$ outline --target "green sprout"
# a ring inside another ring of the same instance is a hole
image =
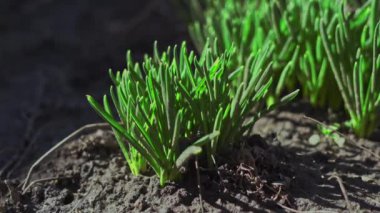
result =
[[[181,82],[182,97],[184,97],[193,114],[194,124],[198,131],[206,133],[211,132],[220,132],[207,146],[207,155],[210,163],[212,163],[212,157],[216,154],[230,149],[232,145],[240,141],[245,134],[250,132],[257,119],[276,106],[269,107],[264,103],[272,83],[271,72],[271,63],[267,63],[271,48],[267,47],[255,56],[253,55],[242,65],[236,68],[230,63],[234,53],[235,47],[230,48],[229,54],[225,54],[227,60],[222,60],[215,58],[217,54],[213,57],[213,53],[217,53],[218,46],[216,39],[214,45],[210,46],[208,40],[200,58],[200,62],[208,65],[209,69],[195,69],[201,79],[197,84],[195,79],[189,78],[187,82]],[[291,100],[298,94],[298,89],[280,100],[279,104],[285,104]]]
[[[218,38],[220,49],[227,49],[233,45],[239,49],[232,60],[236,67],[245,62],[252,53],[256,53],[268,43],[273,45],[274,49],[269,58],[272,64],[274,86],[270,89],[267,103],[271,104],[276,102],[285,90],[292,90],[298,86],[302,89],[304,98],[309,100],[312,106],[321,108],[328,107],[336,110],[341,108],[343,101],[338,89],[328,58],[325,52],[319,27],[321,19],[333,23],[342,8],[342,1],[332,0],[256,0],[239,1],[233,0],[209,0],[200,2],[206,5],[203,17],[196,20],[190,26],[190,34],[198,50],[201,50],[207,38]],[[368,2],[363,6],[354,1],[349,4],[343,1],[344,10],[350,11],[353,6],[368,8]],[[369,17],[367,10],[359,9],[360,17],[365,18]],[[329,30],[334,29],[330,25]]]
[[[338,123],[334,123],[330,125],[325,126],[327,125],[318,125],[318,129],[322,135],[326,136],[330,136],[335,132],[339,130],[340,126],[340,124]]]
[[[365,137],[370,136],[377,126],[379,122],[380,102],[380,84],[376,82],[379,78],[380,60],[379,49],[379,1],[375,0],[370,0],[367,4],[357,10],[353,13],[347,14],[342,3],[340,12],[329,22],[325,20],[320,22],[320,30],[324,47],[327,54],[336,81],[344,101],[344,105],[347,112],[350,117],[350,126],[358,137]]]
[[[264,49],[264,42],[265,46],[269,46],[268,42],[265,42],[266,34],[270,27],[267,29],[262,29],[262,27],[270,23],[260,23],[265,20],[265,15],[264,10],[268,10],[268,8],[263,8],[259,10],[256,10],[256,4],[252,1],[241,1],[225,0],[223,1],[207,1],[206,9],[204,13],[204,22],[197,21],[190,26],[190,34],[199,52],[202,51],[208,37],[212,39],[217,38],[219,42],[218,43],[219,49],[228,49],[233,46],[237,46],[237,52],[231,59],[232,66],[236,69],[246,62],[252,54],[257,54],[262,49]],[[268,63],[272,60],[268,57],[266,63]],[[267,5],[263,5],[263,7],[267,7]],[[274,68],[272,64],[271,69]]]
[[[329,142],[333,142],[340,147],[344,147],[343,146],[345,142],[345,138],[341,136],[338,132],[338,131],[341,126],[339,123],[334,123],[330,125],[318,125],[318,130],[323,137]],[[315,145],[321,141],[319,135],[313,135],[309,138],[309,142],[310,142]]]
[[[379,86],[375,84],[378,66],[377,58],[378,48],[376,25],[379,20],[379,2],[375,0],[369,0],[362,4],[356,1],[312,0],[249,0],[245,1],[237,0],[209,0],[201,2],[204,7],[203,18],[200,18],[190,25],[190,32],[197,49],[201,51],[203,46],[208,38],[219,38],[218,45],[220,49],[227,49],[234,45],[238,48],[231,60],[232,66],[237,68],[246,62],[252,54],[256,54],[266,46],[273,46],[266,63],[272,63],[271,69],[273,85],[268,91],[267,100],[268,105],[276,103],[284,90],[292,90],[299,85],[303,95],[315,107],[327,107],[337,110],[344,106],[350,117],[351,127],[358,136],[363,137],[369,136],[378,125],[378,100]]]
[[[194,66],[209,70],[203,63],[197,61],[193,53],[187,54],[185,44],[183,44],[179,55],[174,47],[173,52],[170,48],[160,56],[155,45],[153,58],[146,56],[143,64],[133,63],[130,52],[127,57],[127,67],[122,73],[118,72],[114,75],[110,72],[114,85],[110,90],[110,95],[120,120],[119,122],[113,115],[107,96],[103,97],[103,107],[88,95],[88,101],[98,114],[112,126],[119,145],[132,173],[137,175],[146,169],[145,161],[151,167],[160,179],[161,186],[168,181],[179,179],[180,175],[180,169],[192,155],[200,154],[202,145],[218,135],[218,132],[212,132],[199,137],[188,144],[182,144],[198,135],[190,135],[191,131],[186,122],[193,120],[188,117],[188,109],[182,104],[178,88],[182,78],[188,78]]]
[[[161,185],[169,181],[176,180],[181,176],[181,170],[192,156],[201,154],[204,147],[209,165],[214,163],[215,155],[241,141],[242,137],[249,132],[255,122],[260,116],[274,107],[266,107],[264,99],[271,84],[270,65],[266,63],[269,48],[256,56],[252,56],[246,65],[233,70],[230,69],[230,59],[235,51],[233,47],[221,54],[218,53],[216,42],[212,47],[206,41],[206,46],[198,59],[193,52],[188,53],[185,42],[178,51],[176,46],[160,55],[155,44],[153,57],[146,56],[142,64],[133,63],[130,52],[127,56],[127,67],[123,72],[109,73],[114,84],[110,90],[110,95],[119,118],[118,121],[113,114],[106,95],[103,99],[103,106],[96,102],[94,98],[88,95],[88,101],[98,114],[111,125],[118,143],[133,174],[137,175],[146,170],[148,165],[159,176]],[[291,100],[297,95],[298,91],[293,92],[282,99],[280,103],[286,103]]]
[[[342,103],[342,99],[338,92],[338,89],[333,76],[322,42],[319,29],[319,23],[321,19],[329,20],[332,19],[334,14],[341,8],[337,1],[325,0],[310,0],[305,2],[304,0],[289,1],[295,5],[292,8],[290,5],[284,14],[285,18],[289,23],[290,32],[294,32],[291,36],[299,48],[300,53],[298,59],[294,62],[298,65],[295,68],[293,75],[297,78],[302,89],[303,96],[310,101],[312,106],[321,108],[328,107],[335,109],[339,109]]]
[[[190,27],[191,37],[200,52],[207,38],[218,38],[220,49],[227,49],[234,45],[239,49],[232,60],[235,68],[244,63],[251,54],[255,54],[270,43],[274,48],[267,60],[273,63],[271,67],[274,86],[269,90],[268,106],[278,101],[286,88],[291,91],[296,87],[298,79],[302,87],[303,95],[311,101],[312,105],[323,107],[327,105],[339,108],[341,99],[334,94],[326,92],[328,88],[333,89],[336,85],[332,75],[328,72],[329,66],[327,58],[324,53],[319,31],[318,23],[321,15],[329,17],[340,7],[335,1],[327,0],[295,0],[277,1],[273,0],[265,1],[247,1],[225,0],[221,1],[209,0],[206,5],[203,19],[195,21]]]

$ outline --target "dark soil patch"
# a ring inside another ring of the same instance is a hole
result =
[[[0,2],[0,135],[0,212],[71,212],[126,212],[131,211],[160,212],[194,212],[199,210],[199,200],[194,171],[189,171],[181,183],[169,184],[163,188],[159,187],[157,178],[149,176],[131,177],[111,134],[103,131],[91,133],[69,143],[46,160],[34,174],[33,180],[53,177],[58,179],[35,184],[25,195],[21,195],[17,184],[25,175],[25,171],[33,161],[55,143],[80,126],[97,120],[96,114],[89,109],[84,97],[87,93],[100,97],[110,83],[104,79],[109,67],[123,68],[125,51],[131,48],[137,60],[146,52],[151,52],[153,41],[158,40],[161,48],[187,39],[186,27],[174,15],[173,10],[165,0],[157,0],[155,5],[150,5],[154,0],[131,1],[125,0],[115,0],[107,3],[101,0],[25,0],[21,1],[5,0]],[[238,150],[231,154],[236,162],[218,157],[219,174],[215,171],[201,171],[201,180],[206,210],[216,212],[283,211],[277,203],[300,210],[338,212],[347,210],[346,204],[336,179],[328,180],[331,175],[335,174],[342,178],[351,204],[355,210],[380,212],[380,162],[367,152],[350,145],[339,148],[327,142],[313,146],[308,143],[308,137],[316,132],[314,123],[304,119],[301,113],[306,112],[309,116],[325,121],[328,116],[300,103],[295,106],[272,113],[258,122],[254,130],[257,135],[247,140],[244,151]],[[364,140],[358,142],[380,155],[380,143]],[[376,134],[373,141],[380,141],[380,134]]]
[[[319,111],[312,111],[308,105],[297,103],[287,109],[283,109],[272,113],[259,121],[255,127],[255,132],[259,133],[269,140],[273,137],[272,145],[278,144],[283,149],[283,153],[289,157],[287,163],[295,172],[290,193],[296,202],[296,206],[301,210],[315,211],[317,210],[342,211],[346,209],[346,203],[343,197],[338,182],[334,179],[329,180],[329,177],[336,175],[342,179],[348,194],[348,198],[354,211],[362,210],[367,211],[380,211],[380,161],[370,153],[346,142],[344,147],[340,148],[331,141],[322,141],[317,145],[311,145],[308,139],[312,134],[319,134],[315,127],[316,124],[304,117],[305,113],[300,113],[298,109],[302,109],[307,115],[325,121],[329,118],[335,117],[330,115],[324,115]],[[367,148],[379,156],[380,148],[379,137],[376,141],[364,140],[359,140],[350,135],[352,141]]]
[[[304,119],[302,114],[282,110],[271,114],[259,121],[255,127],[255,131],[263,136],[255,135],[248,139],[243,149],[237,150],[232,154],[234,160],[218,157],[218,172],[201,170],[201,184],[203,191],[204,206],[206,211],[217,212],[284,211],[277,203],[299,210],[338,212],[348,210],[337,180],[328,178],[333,175],[339,176],[343,181],[351,205],[354,211],[380,211],[380,163],[366,152],[347,144],[343,149],[325,142],[312,147],[306,139],[314,132],[313,123]],[[173,183],[161,188],[157,178],[152,176],[131,176],[110,132],[100,130],[71,142],[55,153],[35,172],[33,179],[59,176],[61,179],[35,184],[24,196],[19,196],[14,203],[9,195],[5,205],[9,211],[42,212],[115,212],[157,212],[195,212],[199,210],[199,200],[195,173],[190,170],[182,181],[176,184]],[[365,145],[376,153],[380,153],[379,143],[365,141]]]
[[[97,212],[142,212],[195,212],[199,210],[199,193],[197,186],[196,175],[194,171],[189,171],[181,182],[169,184],[163,188],[159,186],[159,180],[154,176],[141,176],[135,177],[130,174],[110,132],[100,130],[92,134],[85,135],[67,145],[58,151],[38,169],[33,178],[38,179],[50,177],[60,177],[55,180],[36,184],[24,195],[17,195],[15,200],[10,196],[6,203],[7,211],[38,212],[68,212],[72,211],[87,212],[91,209]],[[204,208],[208,211],[224,211],[235,212],[267,209],[280,210],[274,201],[278,201],[288,205],[291,204],[285,194],[280,191],[276,183],[288,187],[291,179],[286,176],[281,176],[283,169],[274,155],[266,152],[269,147],[265,142],[260,141],[260,137],[255,137],[256,145],[251,144],[239,153],[240,164],[234,163],[225,163],[226,159],[222,159],[218,162],[222,162],[217,171],[201,171],[201,184],[203,192]],[[260,153],[259,157],[253,159],[254,152]],[[257,162],[258,166],[252,165],[253,161]],[[291,172],[286,170],[285,174]]]

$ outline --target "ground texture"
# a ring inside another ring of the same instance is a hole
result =
[[[354,211],[380,211],[380,164],[371,153],[380,154],[379,143],[368,141],[356,141],[364,144],[372,151],[363,150],[347,143],[343,149],[326,140],[315,146],[310,145],[308,138],[315,133],[314,124],[294,109],[277,111],[260,120],[255,127],[255,134],[244,141],[243,147],[237,148],[228,155],[234,158],[218,157],[218,169],[214,171],[201,169],[201,184],[204,209],[209,212],[219,212],[284,211],[288,208],[300,210],[338,212],[350,209]],[[197,212],[201,208],[195,172],[190,169],[181,182],[160,187],[158,179],[150,175],[135,177],[131,176],[110,131],[98,130],[88,134],[84,134],[53,153],[33,174],[32,181],[47,178],[54,179],[34,184],[22,195],[17,182],[2,183],[3,194],[11,188],[15,189],[4,202],[5,209],[9,211],[34,212],[123,212],[127,211],[140,212],[160,211],[165,212]],[[338,179],[342,184],[347,195],[347,202],[344,198]]]
[[[186,27],[173,17],[173,9],[164,1],[136,1],[116,0],[111,3],[98,0],[68,1],[46,0],[30,0],[16,1],[0,1],[0,205],[0,212],[124,212],[128,211],[199,212],[200,202],[195,172],[191,169],[180,183],[159,187],[158,180],[150,175],[135,177],[131,176],[111,134],[104,130],[91,131],[72,141],[51,155],[33,174],[32,180],[47,178],[54,179],[34,184],[23,195],[18,186],[32,162],[69,133],[85,124],[99,121],[84,99],[86,93],[100,97],[107,89],[109,81],[106,77],[108,68],[121,69],[124,65],[125,50],[131,49],[138,60],[147,52],[151,52],[153,41],[158,40],[161,47],[177,43],[187,38]],[[204,210],[215,212],[284,211],[288,208],[301,210],[337,212],[348,210],[380,211],[380,159],[380,143],[355,139],[349,136],[351,142],[340,148],[325,139],[317,145],[310,145],[308,138],[317,132],[314,122],[304,118],[304,114],[326,122],[331,116],[313,110],[306,104],[299,103],[272,113],[257,123],[252,137],[245,139],[244,147],[238,147],[226,156],[234,156],[234,159],[218,157],[218,169],[214,171],[201,169],[201,184]],[[348,203],[344,198],[338,178],[347,192]],[[380,141],[380,136],[375,136],[373,141]],[[367,149],[359,148],[357,144],[364,145]]]

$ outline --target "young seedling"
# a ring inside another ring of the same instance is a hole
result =
[[[190,78],[194,67],[206,69],[204,63],[197,61],[193,53],[188,54],[184,43],[178,55],[176,46],[173,50],[169,49],[160,56],[155,45],[153,57],[146,56],[142,64],[134,64],[129,52],[127,59],[127,68],[122,72],[117,72],[115,76],[110,71],[110,76],[114,83],[110,90],[110,95],[119,118],[119,120],[114,117],[107,96],[103,97],[103,107],[90,96],[87,97],[89,102],[99,115],[112,126],[115,136],[133,174],[137,175],[146,169],[146,162],[160,178],[161,185],[180,177],[180,170],[191,156],[201,154],[203,145],[220,134],[216,131],[208,132],[200,136],[193,135],[192,126],[187,123],[193,120],[186,107],[182,104],[179,89],[179,84],[183,79]]]
[[[340,4],[336,1],[317,0],[301,1],[294,0],[290,1],[294,6],[287,6],[288,10],[284,13],[285,19],[289,21],[289,26],[296,35],[296,36],[291,35],[299,48],[300,53],[299,57],[296,61],[296,66],[294,71],[294,75],[297,78],[302,89],[303,96],[311,102],[311,106],[323,108],[328,107],[336,110],[340,108],[342,103],[342,99],[340,95],[328,62],[327,56],[325,53],[319,29],[319,23],[321,19],[327,20],[331,20],[336,12],[340,10]]]
[[[273,0],[265,1],[243,1],[227,0],[219,1],[209,0],[206,4],[203,21],[195,21],[190,27],[192,38],[198,49],[202,50],[207,38],[218,38],[220,49],[228,49],[234,44],[238,49],[232,60],[235,67],[245,63],[252,54],[256,55],[259,51],[269,44],[274,47],[267,60],[272,62],[271,70],[274,84],[269,90],[267,98],[268,106],[279,100],[285,89],[292,90],[296,87],[298,81],[302,88],[303,94],[314,106],[338,108],[341,102],[340,96],[332,92],[336,84],[331,73],[327,57],[323,50],[323,46],[319,33],[319,20],[322,15],[326,18],[332,17],[335,12],[340,9],[340,5],[335,1],[325,0],[295,0],[277,1]]]
[[[364,6],[353,14],[347,15],[342,6],[341,12],[330,23],[320,22],[320,30],[324,47],[326,52],[342,97],[343,97],[345,108],[350,118],[350,126],[358,137],[366,137],[370,136],[378,125],[379,121],[380,103],[380,84],[378,83],[380,66],[379,41],[380,32],[379,31],[379,1],[373,0],[371,3]],[[326,31],[326,23],[329,26]],[[327,30],[330,28],[334,30]]]
[[[209,166],[213,164],[214,156],[221,151],[230,149],[233,144],[240,142],[244,134],[248,133],[257,119],[264,113],[273,108],[265,106],[264,98],[271,84],[270,64],[266,63],[269,48],[256,56],[252,56],[245,66],[241,66],[234,70],[230,69],[230,59],[236,49],[232,48],[219,55],[215,40],[213,47],[207,42],[198,60],[193,52],[188,53],[185,42],[178,51],[177,47],[167,49],[167,51],[160,55],[155,45],[153,57],[146,56],[143,64],[133,63],[129,52],[127,59],[127,67],[122,73],[110,74],[114,84],[110,90],[110,96],[119,118],[114,118],[107,96],[104,96],[102,106],[89,95],[87,100],[100,116],[110,124],[114,131],[116,139],[124,155],[133,174],[137,175],[145,170],[148,164],[159,177],[162,185],[169,181],[178,179],[189,158],[195,155],[199,155],[205,146]],[[297,95],[298,90],[281,99],[280,103],[286,103],[291,100]]]
[[[189,106],[194,118],[194,126],[198,127],[197,131],[205,133],[214,132],[221,133],[213,139],[207,146],[207,156],[209,160],[209,164],[213,164],[212,158],[215,154],[226,150],[230,150],[231,146],[241,141],[244,135],[250,132],[257,119],[276,106],[269,107],[265,104],[265,100],[272,82],[271,73],[271,63],[267,63],[270,51],[270,47],[258,52],[257,56],[251,56],[246,62],[244,66],[242,65],[236,68],[229,63],[235,51],[233,47],[224,56],[224,60],[218,59],[212,53],[217,53],[217,41],[211,47],[207,42],[199,61],[207,65],[208,69],[195,69],[201,80],[196,83],[195,79],[191,79],[187,82],[181,82],[180,87],[182,95]],[[285,104],[294,98],[299,92],[295,91],[280,100],[278,104]]]
[[[338,134],[338,131],[340,127],[340,124],[338,123],[333,123],[335,124],[328,125],[322,124],[324,125],[318,124],[317,126],[319,133],[320,134],[315,134],[310,137],[309,140],[310,144],[312,145],[316,145],[320,143],[323,139],[327,140],[328,142],[332,142],[339,146],[339,147],[343,147],[345,142],[345,138]],[[321,139],[321,135],[323,136]]]

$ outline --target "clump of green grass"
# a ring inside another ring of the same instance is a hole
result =
[[[103,106],[97,103],[92,97],[88,95],[88,101],[98,114],[112,126],[115,136],[133,174],[137,175],[145,171],[148,164],[159,177],[162,185],[168,181],[179,179],[181,165],[191,156],[200,153],[203,144],[220,133],[216,132],[206,133],[201,138],[194,134],[189,112],[181,100],[179,89],[182,79],[189,77],[190,73],[195,66],[202,70],[211,68],[196,59],[193,53],[188,54],[184,44],[178,55],[176,46],[172,51],[170,47],[160,56],[155,45],[153,57],[146,56],[142,64],[134,63],[129,52],[127,59],[127,67],[122,73],[117,71],[116,76],[109,72],[114,84],[110,90],[110,95],[117,112],[119,120],[114,117],[106,95],[103,99]],[[220,60],[225,61],[223,54]],[[185,142],[195,137],[193,141]]]
[[[231,65],[231,60],[234,56],[236,49],[232,46],[225,62],[217,58],[217,43],[216,39],[214,43],[211,47],[207,41],[199,62],[207,64],[211,69],[194,69],[199,73],[198,81],[192,76],[185,81],[181,82],[180,87],[182,94],[190,108],[194,119],[194,125],[199,132],[220,132],[207,146],[207,155],[211,164],[210,158],[217,153],[229,150],[234,143],[241,141],[243,135],[251,130],[256,120],[274,107],[265,104],[265,100],[271,87],[272,83],[271,63],[268,63],[271,47],[267,47],[255,56],[252,55],[244,64],[237,67]],[[298,93],[298,91],[294,91],[280,100],[278,104],[284,104],[293,99]]]
[[[267,60],[272,63],[271,69],[274,86],[270,88],[267,103],[272,104],[279,100],[280,95],[285,91],[300,86],[303,95],[315,107],[339,109],[344,105],[350,117],[351,122],[350,126],[358,136],[365,137],[370,135],[377,126],[378,112],[378,87],[375,83],[377,76],[377,49],[375,27],[379,19],[379,3],[375,0],[369,0],[361,5],[354,1],[314,0],[267,0],[249,1],[221,0],[200,1],[205,4],[204,16],[190,25],[190,31],[195,44],[200,51],[207,37],[220,39],[218,45],[223,50],[236,44],[237,52],[232,59],[232,66],[237,67],[249,59],[250,55],[254,54],[266,46],[272,45],[273,49]]]
[[[233,44],[238,47],[238,54],[235,55],[234,64],[238,66],[248,59],[250,55],[255,53],[264,47],[267,43],[271,43],[275,48],[268,59],[272,62],[273,78],[275,86],[269,91],[268,104],[275,103],[285,90],[292,90],[300,85],[302,89],[303,96],[310,101],[313,106],[322,107],[330,107],[336,109],[341,106],[341,97],[333,92],[337,87],[332,75],[326,54],[324,52],[319,30],[319,22],[321,18],[330,19],[336,11],[340,11],[340,5],[337,1],[325,0],[286,0],[282,1],[272,0],[266,1],[262,0],[256,1],[250,0],[246,1],[226,0],[221,1],[209,0],[206,4],[203,19],[195,21],[190,27],[192,38],[200,51],[207,37],[218,38],[221,49],[229,48]]]
[[[206,8],[203,15],[203,22],[196,21],[190,28],[190,33],[195,45],[200,52],[203,48],[208,38],[218,38],[218,45],[220,49],[227,49],[236,46],[237,52],[231,60],[231,66],[237,68],[243,64],[252,54],[256,54],[265,46],[270,46],[268,43],[264,46],[265,40],[265,34],[266,30],[261,29],[261,25],[266,25],[261,23],[264,19],[262,9],[257,11],[256,8],[256,4],[252,1],[231,1],[227,0],[223,1],[206,1]],[[268,63],[272,60],[268,56],[265,63]],[[258,13],[252,13],[256,10]]]
[[[322,40],[319,29],[319,23],[321,19],[329,20],[332,19],[335,13],[340,10],[340,4],[333,0],[311,0],[307,1],[301,0],[293,0],[289,2],[283,15],[285,20],[289,20],[289,35],[292,39],[299,49],[299,53],[298,57],[294,59],[295,67],[291,76],[297,79],[299,84],[302,89],[302,94],[314,107],[338,109],[342,106],[342,99],[339,93],[325,52],[322,44]]]
[[[171,50],[170,46],[165,53],[159,54],[155,45],[153,57],[146,56],[143,63],[134,63],[129,52],[127,59],[127,67],[123,72],[109,73],[114,84],[110,90],[110,96],[119,118],[114,116],[110,105],[107,96],[104,96],[102,105],[89,95],[88,101],[98,114],[112,126],[118,143],[123,153],[133,174],[137,175],[151,168],[159,177],[162,185],[169,181],[176,180],[181,177],[180,171],[190,157],[201,154],[203,149],[210,166],[214,156],[222,150],[228,150],[234,143],[238,143],[253,125],[258,117],[272,108],[266,107],[264,101],[271,83],[270,64],[266,63],[267,50],[250,59],[245,66],[241,66],[231,71],[230,61],[235,49],[232,47],[222,53],[218,53],[216,45],[211,45],[207,42],[199,58],[193,52],[189,52],[184,42],[179,50],[176,46]],[[295,91],[281,100],[283,104],[289,101],[299,92]]]
[[[336,81],[344,101],[345,108],[350,118],[350,126],[359,137],[365,137],[370,136],[379,123],[380,101],[380,84],[378,83],[380,66],[379,40],[380,36],[379,27],[379,2],[376,0],[370,0],[361,8],[352,13],[348,14],[341,6],[341,10],[329,23],[326,19],[320,23],[320,30],[324,47],[326,51]]]

